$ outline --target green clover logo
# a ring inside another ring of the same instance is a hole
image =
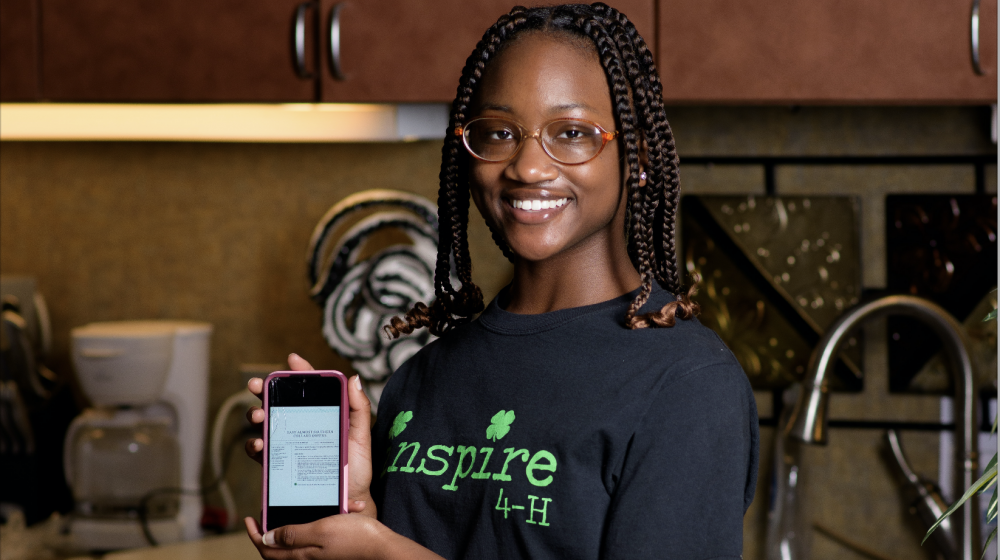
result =
[[[487,428],[486,437],[492,441],[496,441],[503,438],[510,430],[510,425],[515,419],[515,414],[513,410],[509,411],[502,410],[493,416],[491,420],[492,424]]]
[[[395,418],[389,434],[390,440],[405,430],[407,423],[412,419],[413,415],[412,411],[405,411],[399,413]]]

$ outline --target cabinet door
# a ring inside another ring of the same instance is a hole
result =
[[[980,17],[980,50],[985,77],[974,73],[971,61],[971,0],[774,0],[750,3],[744,0],[659,0],[659,64],[664,80],[664,95],[668,102],[917,103],[990,103],[996,100],[996,0],[983,0]]]
[[[37,99],[38,90],[37,0],[0,0],[0,101],[32,101]]]
[[[354,102],[452,102],[464,64],[485,30],[517,3],[510,0],[352,0],[345,2],[323,0],[323,56],[324,60],[322,96],[325,101]],[[652,49],[655,43],[654,0],[617,0],[609,3],[628,15]],[[330,69],[330,35],[331,13],[340,3],[340,58],[345,80],[335,80]]]
[[[193,102],[314,101],[316,79],[299,79],[293,66],[292,47],[293,19],[299,0],[240,1],[236,0],[175,0],[156,2],[137,0],[42,0],[41,34],[44,51],[41,68],[42,97],[54,101]],[[315,29],[308,24],[306,53],[314,52]]]

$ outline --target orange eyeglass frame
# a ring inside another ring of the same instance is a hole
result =
[[[501,117],[479,117],[453,129],[454,135],[462,138],[463,144],[470,155],[479,160],[489,163],[502,163],[514,158],[519,152],[525,141],[529,139],[536,139],[546,154],[555,161],[565,165],[581,165],[593,160],[601,154],[609,141],[618,137],[619,131],[608,132],[598,123],[584,119],[572,118],[559,118],[550,120],[529,134],[527,129],[517,121]],[[583,162],[570,163],[564,162],[558,159],[550,153],[541,138],[541,131],[553,123],[560,121],[571,121],[589,124],[601,131],[602,145],[593,156]],[[522,135],[521,139],[516,149],[505,160],[487,160],[475,154],[469,146],[464,134],[467,127],[474,122],[488,119],[507,121],[518,127]]]

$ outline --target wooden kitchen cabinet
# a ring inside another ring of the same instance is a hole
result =
[[[38,14],[38,0],[0,0],[0,101],[31,101],[37,99],[38,93],[37,66],[39,53],[36,30]]]
[[[349,0],[345,2],[323,0],[323,70],[322,97],[325,102],[450,102],[454,99],[462,69],[467,58],[487,28],[517,3],[512,0]],[[627,15],[653,49],[655,28],[654,0],[615,0],[607,2]],[[340,59],[344,80],[335,79],[330,68],[331,55],[330,28],[332,11],[340,4]]]
[[[284,0],[245,3],[232,0],[177,0],[155,3],[125,0],[0,0],[5,12],[17,12],[18,25],[14,31],[2,30],[4,45],[16,41],[27,46],[3,59],[4,83],[28,85],[4,88],[0,100],[43,100],[61,102],[445,102],[452,101],[464,61],[486,28],[515,3],[510,0],[351,0],[340,3],[340,60],[346,80],[339,80],[332,75],[330,16],[338,2],[318,0],[309,4],[305,37],[305,67],[314,77],[305,80],[297,75],[292,62],[292,20],[301,0]],[[617,0],[611,3],[628,14],[651,44],[655,29],[654,0]],[[28,53],[23,49],[41,43],[44,54],[39,63],[36,52]],[[41,14],[28,24],[19,22],[32,15],[36,5]],[[7,80],[8,72],[27,70],[19,78]]]
[[[453,100],[462,66],[484,30],[511,7],[513,0],[313,0],[306,14],[304,62],[312,77],[300,78],[293,65],[293,18],[302,1],[172,0],[164,3],[135,0],[0,0],[0,101],[123,102],[448,102]],[[984,76],[973,72],[970,45],[972,0],[765,0],[617,0],[610,2],[630,17],[656,53],[667,103],[916,104],[989,104],[996,100],[997,0],[982,0],[979,49]],[[332,75],[331,14],[339,7],[339,58],[344,80]]]
[[[742,0],[659,0],[659,45],[657,61],[664,81],[664,96],[668,103],[823,103],[994,104],[997,96],[997,0],[982,0],[980,16],[980,62],[987,75],[976,75],[971,64],[971,0],[769,0],[761,3]]]
[[[40,35],[43,52],[40,68],[41,99],[53,101],[93,102],[253,102],[314,101],[316,94],[316,80],[299,78],[292,63],[292,23],[299,0],[270,0],[258,3],[238,0],[172,0],[160,3],[135,0],[39,0],[42,11]],[[314,54],[314,11],[308,14],[306,54]]]

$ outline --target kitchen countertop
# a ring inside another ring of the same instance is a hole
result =
[[[225,535],[208,537],[198,540],[168,545],[115,552],[104,555],[101,560],[255,560],[261,557],[244,531]],[[70,560],[93,560],[92,556],[82,556]]]

